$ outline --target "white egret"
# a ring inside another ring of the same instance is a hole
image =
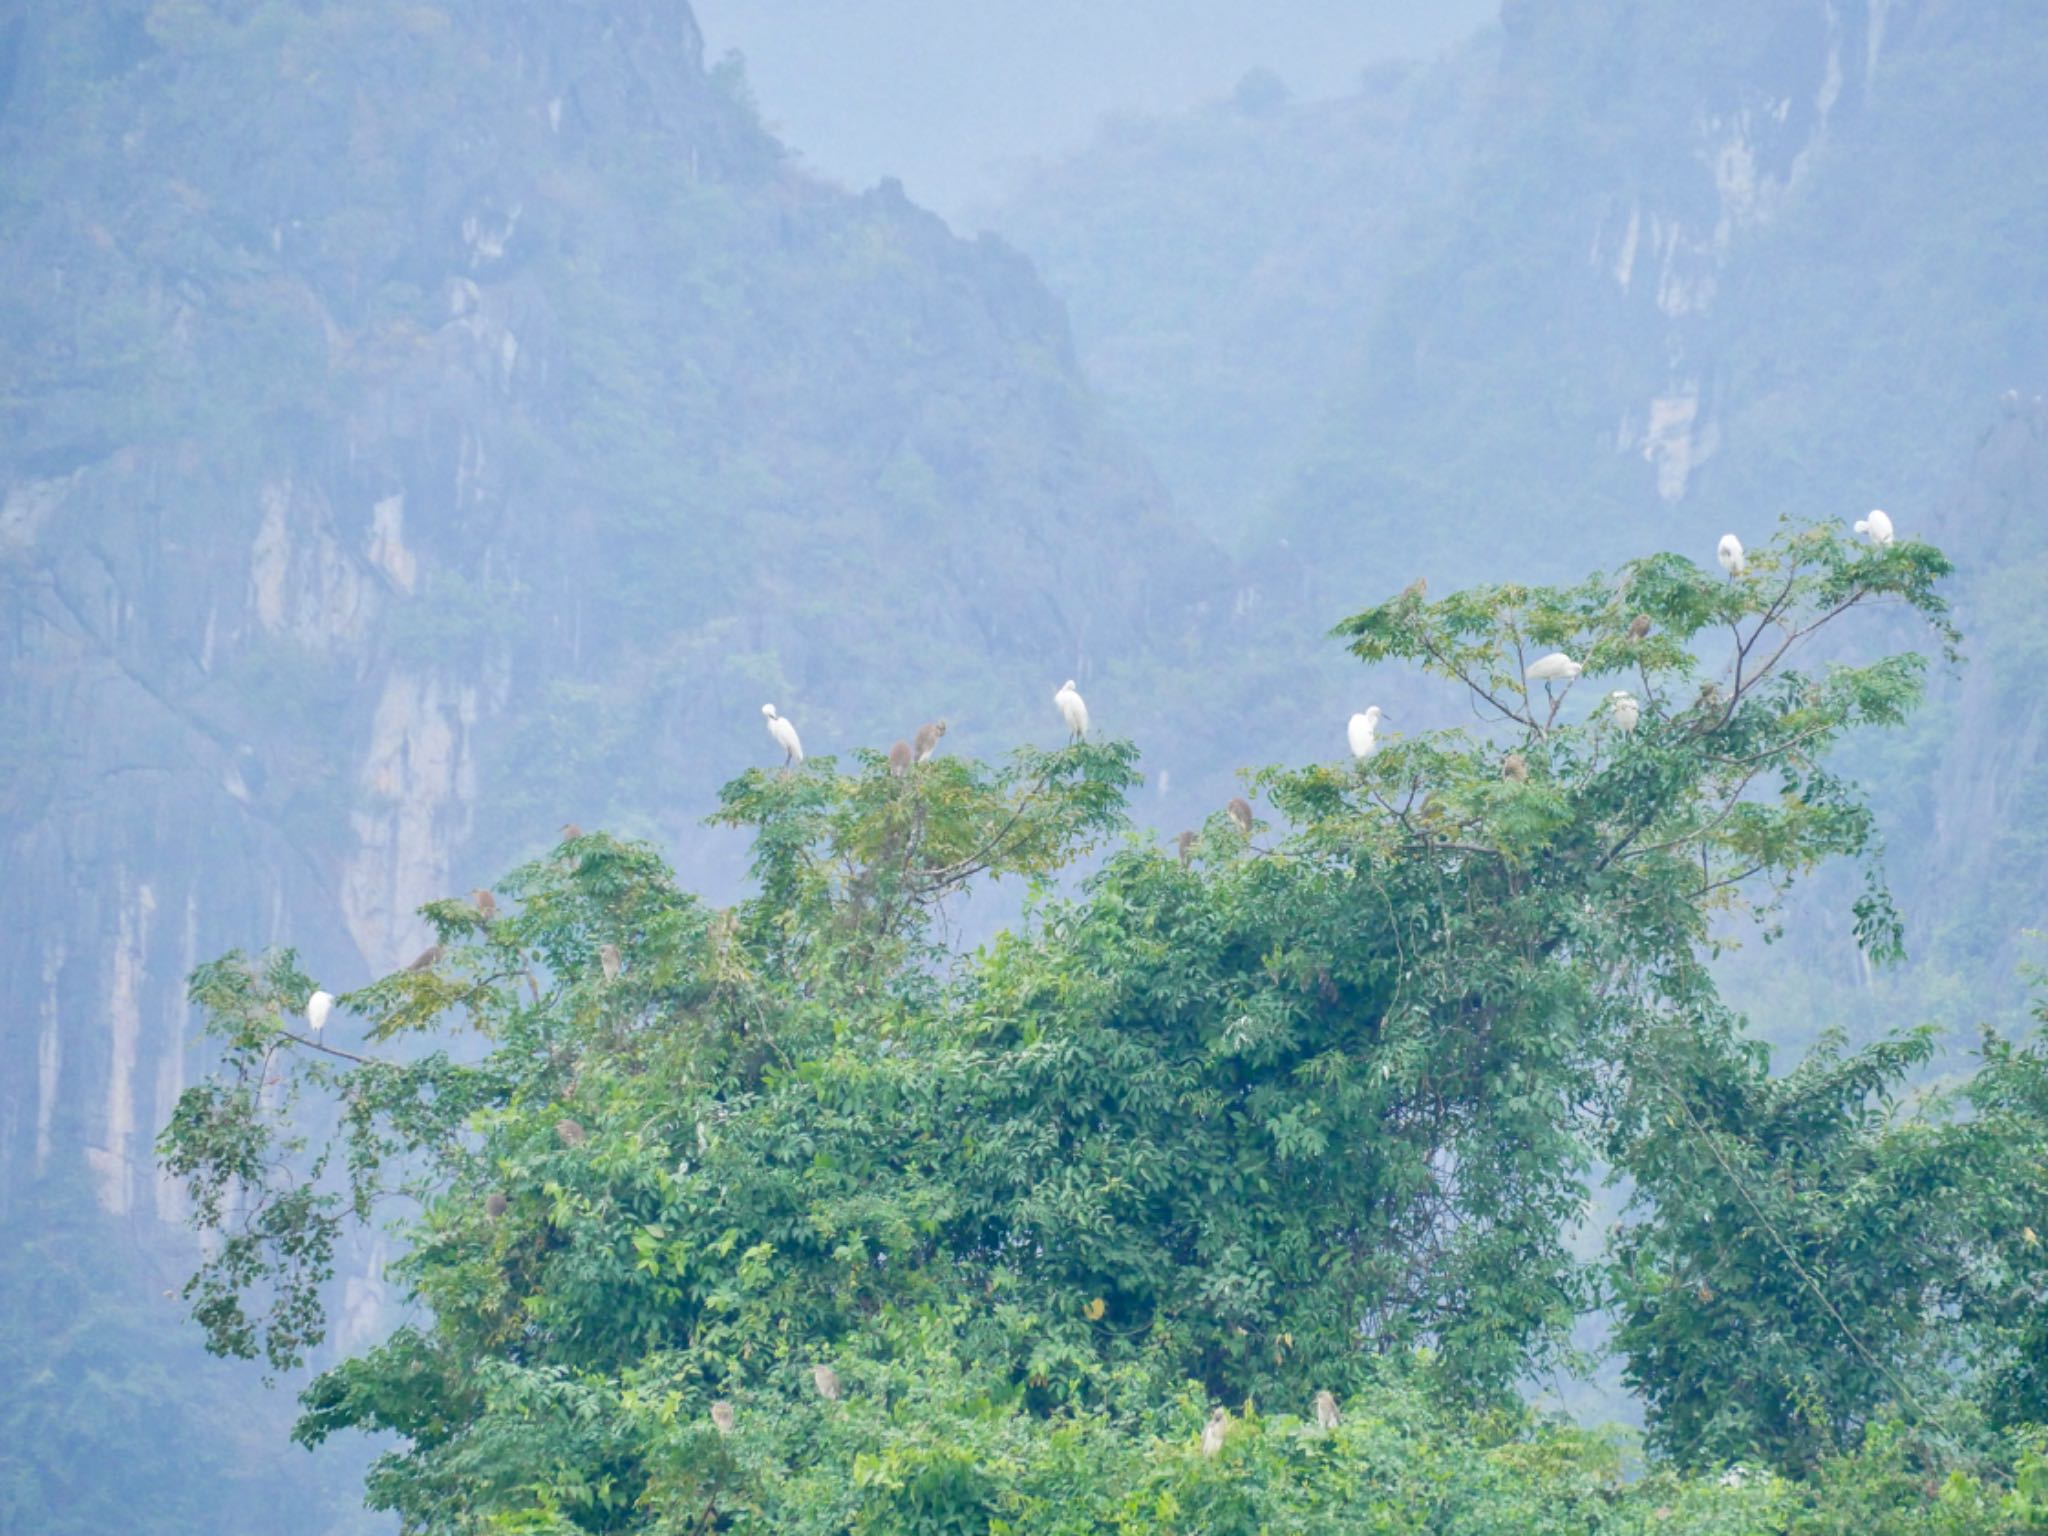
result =
[[[602,970],[607,983],[616,981],[622,970],[622,957],[620,951],[614,944],[608,942],[599,946],[599,956]]]
[[[913,754],[916,762],[927,762],[933,755],[940,740],[947,732],[947,723],[943,718],[919,727],[913,739]]]
[[[709,1415],[717,1431],[722,1435],[730,1434],[734,1429],[736,1422],[735,1412],[731,1404],[724,1400],[716,1400],[710,1405]]]
[[[814,1367],[812,1373],[814,1385],[819,1395],[827,1401],[839,1401],[842,1394],[840,1381],[835,1372],[829,1365],[820,1364]]]
[[[913,752],[909,743],[900,739],[892,745],[889,754],[889,771],[892,776],[900,778],[906,776],[913,762]]]
[[[1341,1416],[1337,1401],[1329,1390],[1321,1390],[1314,1395],[1314,1410],[1318,1424],[1325,1430],[1334,1429],[1340,1422]]]
[[[784,748],[786,755],[785,766],[802,762],[804,756],[799,737],[793,725],[787,720],[778,716],[775,706],[770,702],[761,707],[767,730],[776,743]]]
[[[1227,810],[1230,817],[1241,833],[1249,836],[1253,829],[1253,812],[1248,802],[1241,797],[1233,797],[1228,803]]]
[[[1226,1409],[1218,1406],[1212,1413],[1203,1431],[1201,1442],[1202,1455],[1213,1459],[1221,1451],[1229,1425],[1229,1417]]]
[[[1376,731],[1381,721],[1387,718],[1379,706],[1370,706],[1365,711],[1352,715],[1347,726],[1347,741],[1354,758],[1362,760],[1371,757],[1376,749]]]
[[[1558,680],[1570,681],[1576,679],[1583,670],[1582,664],[1572,659],[1563,652],[1552,652],[1538,659],[1526,668],[1526,677],[1531,681],[1547,683]]]
[[[1072,737],[1077,740],[1084,739],[1089,727],[1088,711],[1084,701],[1078,692],[1073,679],[1068,679],[1055,694],[1054,701]]]
[[[1853,526],[1855,533],[1868,536],[1873,544],[1880,548],[1889,547],[1894,541],[1894,526],[1888,515],[1880,509],[1873,509],[1867,517],[1856,521]]]
[[[1725,573],[1731,578],[1740,578],[1746,572],[1746,557],[1743,545],[1737,536],[1731,532],[1723,535],[1717,546],[1717,558]]]
[[[1622,731],[1631,732],[1636,728],[1640,717],[1640,705],[1634,696],[1626,690],[1616,690],[1607,695],[1610,713]]]
[[[304,1011],[307,1024],[312,1034],[318,1036],[330,1014],[334,1003],[333,996],[324,990],[315,990],[309,998]]]

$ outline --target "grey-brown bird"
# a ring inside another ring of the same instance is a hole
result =
[[[1337,1401],[1332,1393],[1326,1390],[1316,1392],[1314,1399],[1314,1410],[1317,1421],[1320,1427],[1327,1430],[1337,1427],[1341,1420],[1341,1416]]]
[[[470,898],[472,904],[486,922],[496,919],[498,910],[494,895],[487,889],[479,888],[471,891]]]
[[[1242,834],[1249,836],[1253,828],[1253,814],[1249,803],[1241,797],[1233,797],[1228,803],[1227,812]]]
[[[1503,777],[1513,782],[1524,783],[1528,778],[1528,769],[1526,760],[1521,753],[1509,753],[1503,761],[1502,768]]]
[[[573,1119],[565,1117],[556,1123],[555,1130],[559,1140],[565,1147],[581,1147],[587,1138],[583,1127]]]
[[[889,753],[889,770],[892,776],[901,778],[907,774],[913,762],[912,748],[908,742],[899,739],[892,746]]]
[[[1405,599],[1411,598],[1418,599],[1426,598],[1428,589],[1426,577],[1418,577],[1403,590],[1401,597]]]
[[[841,1385],[835,1371],[828,1365],[821,1364],[814,1367],[812,1373],[814,1385],[819,1395],[827,1401],[838,1402],[842,1394]]]
[[[1214,1409],[1203,1431],[1201,1443],[1202,1455],[1212,1458],[1221,1452],[1229,1425],[1229,1417],[1226,1409],[1219,1406]]]
[[[1643,638],[1649,633],[1651,626],[1651,621],[1648,615],[1639,613],[1631,621],[1628,632],[1629,636],[1632,640],[1639,640]]]
[[[943,719],[921,725],[914,734],[913,745],[915,762],[926,762],[932,757],[941,738],[947,733],[947,722]]]
[[[560,830],[559,842],[568,843],[581,839],[584,835],[581,827],[572,821],[564,824]]]
[[[437,943],[428,947],[406,966],[407,972],[420,972],[428,970],[440,962],[445,952],[443,945]]]
[[[1196,833],[1191,830],[1183,830],[1178,836],[1176,840],[1180,864],[1185,867],[1190,863],[1192,849],[1197,839]]]
[[[722,1435],[730,1434],[735,1427],[736,1419],[734,1410],[730,1403],[724,1400],[717,1400],[710,1405],[709,1415],[717,1431]]]
[[[503,1216],[508,1207],[508,1200],[504,1193],[495,1191],[486,1198],[485,1209],[488,1217],[495,1220]]]
[[[599,946],[599,959],[605,979],[608,983],[616,981],[622,969],[622,958],[619,950],[615,945],[608,942]]]

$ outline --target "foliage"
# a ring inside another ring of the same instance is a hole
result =
[[[312,987],[287,954],[256,968],[231,955],[194,978],[226,1060],[182,1100],[161,1145],[217,1245],[186,1291],[214,1349],[290,1366],[321,1338],[320,1291],[338,1235],[392,1193],[413,1202],[402,1269],[420,1318],[315,1382],[298,1435],[312,1445],[349,1426],[397,1433],[369,1487],[414,1528],[568,1530],[1252,1530],[1318,1513],[1366,1528],[1586,1528],[1621,1497],[1613,1449],[1520,1419],[1510,1388],[1594,1295],[1567,1242],[1598,1156],[1705,1200],[1698,1148],[1663,1138],[1712,1081],[1732,1134],[1813,1142],[1807,1161],[1838,1180],[1872,1156],[1863,1099],[1912,1057],[1817,1063],[1774,1085],[1716,1004],[1702,961],[1714,917],[1753,886],[1763,902],[1822,857],[1871,851],[1870,819],[1822,757],[1844,730],[1901,719],[1919,680],[1913,657],[1792,671],[1802,641],[1861,605],[1901,603],[1945,632],[1938,552],[1912,542],[1878,553],[1823,530],[1791,529],[1729,583],[1662,556],[1574,587],[1404,596],[1343,626],[1362,657],[1402,656],[1463,682],[1500,731],[1392,740],[1366,762],[1259,776],[1295,830],[1266,846],[1220,815],[1180,860],[1127,843],[1072,896],[1040,891],[1029,926],[970,958],[949,953],[944,904],[983,876],[1043,882],[1121,826],[1134,753],[1124,742],[906,765],[865,753],[848,775],[827,759],[729,784],[714,820],[753,830],[755,895],[728,912],[707,910],[644,847],[582,835],[502,883],[503,913],[433,903],[441,955],[346,997],[375,1058],[282,1026]],[[1658,1429],[1686,1459],[1792,1459],[1756,1384],[1734,1381],[1741,1435],[1665,1411]],[[1528,657],[1555,645],[1641,690],[1638,726],[1523,681]],[[1819,1448],[1855,1457],[1874,1391],[1837,1349],[1817,1390],[1851,1399]],[[1677,1198],[1623,1249],[1642,1273],[1686,1264]],[[1709,1367],[1675,1358],[1647,1391],[1683,1394],[1751,1341],[1709,1318]],[[1925,1283],[1902,1302],[1872,1295],[1863,1347],[1901,1353]],[[1325,1438],[1293,1417],[1319,1389],[1359,1404],[1356,1425]],[[1187,1450],[1215,1402],[1234,1415],[1221,1459]],[[1907,1183],[1929,1202],[1963,1181],[1931,1156]],[[1791,1321],[1782,1357],[1824,1357],[1833,1340]],[[1800,1496],[1763,1485],[1757,1519],[1791,1518]],[[1999,1105],[2032,1092],[2024,1054],[2009,1057]],[[335,1135],[311,1136],[307,1112],[324,1095],[340,1106]],[[1709,637],[1727,633],[1725,670],[1696,690]],[[2024,1307],[1984,1335],[1996,1371]],[[730,1436],[706,1420],[715,1399],[738,1416]],[[1866,940],[1892,942],[1873,893]],[[1783,1285],[1757,1305],[1803,1315]],[[1813,1259],[1872,1289],[1834,1252]]]

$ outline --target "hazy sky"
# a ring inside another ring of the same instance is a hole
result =
[[[1368,62],[1431,54],[1462,39],[1496,14],[1499,0],[695,0],[710,58],[739,49],[765,117],[813,168],[859,189],[898,175],[914,199],[949,215],[991,197],[1006,163],[1073,147],[1106,112],[1169,112],[1223,95],[1254,65],[1274,68],[1299,96],[1340,93]]]

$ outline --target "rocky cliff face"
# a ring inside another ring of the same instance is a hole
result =
[[[550,843],[565,818],[661,838],[713,889],[733,883],[735,853],[698,828],[717,782],[772,753],[757,706],[775,699],[818,752],[879,745],[942,713],[969,747],[1015,740],[1058,683],[1179,632],[1201,595],[1147,473],[1102,432],[1078,378],[1062,313],[1021,259],[994,242],[963,243],[889,187],[852,197],[793,172],[755,118],[736,70],[709,66],[682,0],[315,5],[111,0],[20,14],[0,27],[0,378],[0,1056],[0,1221],[39,1221],[73,1190],[97,1209],[94,1243],[155,1248],[179,1198],[153,1171],[152,1136],[198,1061],[183,980],[195,961],[231,947],[289,943],[337,991],[407,958],[422,938],[413,910]]]

